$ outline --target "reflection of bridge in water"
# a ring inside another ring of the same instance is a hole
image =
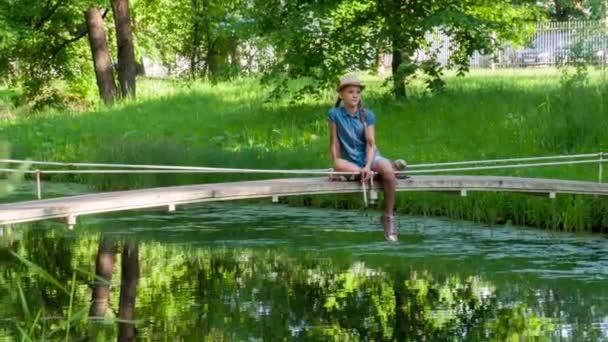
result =
[[[275,202],[280,197],[308,195],[350,193],[362,192],[365,202],[368,197],[373,201],[381,185],[376,181],[367,186],[359,182],[341,181],[331,181],[329,178],[289,178],[180,186],[99,193],[5,204],[0,205],[0,224],[9,224],[59,218],[66,218],[69,225],[75,225],[77,216],[144,208],[165,207],[171,212],[179,205],[193,203],[261,198],[272,198]],[[546,166],[596,163],[599,167],[598,182],[514,177],[467,175],[453,176],[440,176],[418,175],[403,179],[398,179],[397,191],[423,191],[456,193],[465,196],[472,191],[494,191],[524,193],[543,195],[553,198],[558,194],[608,195],[608,184],[601,183],[602,175],[603,153],[582,155],[545,157],[412,165],[406,173],[413,174],[456,171],[469,171]],[[260,170],[167,166],[90,164],[37,163],[37,164],[91,167],[120,167],[124,170],[45,170],[27,171],[38,176],[38,195],[41,196],[39,174],[68,173],[190,173],[194,172],[215,173],[270,173],[293,174],[329,174],[332,170]],[[415,168],[427,168],[419,170]]]

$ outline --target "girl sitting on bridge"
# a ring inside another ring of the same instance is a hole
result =
[[[403,170],[406,166],[405,161],[401,160],[391,161],[381,156],[375,144],[375,128],[376,118],[372,111],[364,108],[361,102],[361,92],[365,87],[355,75],[346,75],[341,78],[337,90],[339,97],[335,106],[328,112],[328,121],[330,137],[330,149],[334,170],[344,172],[360,172],[361,182],[367,182],[372,175],[372,170],[380,175],[383,183],[385,204],[385,212],[381,218],[383,225],[385,238],[390,241],[397,241],[398,235],[395,225],[394,208],[396,180],[395,171]]]

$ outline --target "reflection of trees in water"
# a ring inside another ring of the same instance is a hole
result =
[[[10,305],[3,306],[0,310],[0,318],[9,317],[17,319],[15,324],[5,331],[10,335],[31,340],[46,339],[52,340],[71,332],[70,336],[98,340],[116,339],[116,329],[107,329],[108,323],[118,322],[118,341],[133,341],[136,333],[134,324],[137,281],[139,276],[138,244],[131,241],[118,243],[106,237],[100,239],[96,254],[90,252],[94,245],[90,239],[77,239],[73,236],[57,238],[54,234],[29,234],[16,249],[21,256],[35,264],[34,269],[21,264],[9,261],[0,276],[0,289],[5,289],[14,295],[9,299]],[[115,253],[120,251],[121,259],[119,265],[121,271],[118,310],[118,316],[111,305],[112,291],[111,281],[115,268]],[[89,273],[80,266],[92,262],[79,258],[84,255],[96,255],[95,273]],[[71,286],[73,272],[79,272],[78,290],[72,295],[64,290]],[[79,315],[72,315],[76,310],[68,308],[71,299],[80,306]],[[89,318],[96,321],[100,319],[105,320],[103,325],[89,324]],[[0,254],[0,266],[7,260],[4,255]],[[0,340],[4,336],[2,327],[0,323]],[[59,288],[55,284],[63,285],[64,289]],[[87,305],[90,297],[90,309]],[[87,284],[91,284],[90,292]]]
[[[119,317],[121,320],[119,324],[119,341],[130,341],[135,339],[135,328],[133,322],[135,319],[135,308],[137,283],[139,278],[139,253],[137,244],[131,241],[127,241],[124,245],[121,255],[122,259],[120,296],[119,309]]]
[[[176,325],[174,333],[191,338],[247,339],[252,338],[275,339],[290,336],[312,339],[420,339],[452,339],[473,334],[482,338],[493,335],[491,328],[499,326],[490,324],[497,314],[508,314],[509,309],[500,309],[494,295],[492,286],[475,277],[464,280],[456,277],[436,281],[429,273],[384,272],[356,263],[345,269],[326,259],[298,258],[281,255],[226,250],[222,252],[198,251],[196,257],[183,261],[187,266],[179,266],[194,272],[195,276],[177,281],[184,291],[173,295],[184,296],[183,301],[175,298],[158,299],[159,301],[176,302],[192,301],[197,304],[172,318]],[[516,310],[512,313],[520,314],[524,322],[534,318],[530,313]],[[528,327],[524,324],[510,330],[514,333],[526,334]],[[147,327],[161,335],[166,333],[161,325]],[[169,288],[173,282],[169,281],[164,284]],[[197,317],[196,322],[187,317]]]
[[[221,339],[225,340],[298,338],[311,339],[435,340],[471,338],[500,340],[522,336],[542,336],[556,329],[547,318],[538,317],[522,304],[501,303],[492,284],[474,276],[465,278],[454,276],[437,279],[429,272],[409,271],[397,268],[388,269],[372,268],[361,262],[342,264],[337,260],[311,254],[295,255],[273,251],[265,252],[229,249],[199,249],[154,243],[115,242],[107,238],[74,237],[65,238],[47,234],[42,238],[28,234],[17,249],[20,254],[45,268],[63,284],[69,284],[74,266],[94,270],[99,278],[81,275],[75,301],[77,307],[87,308],[90,316],[126,319],[126,324],[95,324],[84,318],[73,327],[71,336],[129,340],[135,337],[170,340],[179,338],[188,340]],[[51,286],[18,264],[9,262],[0,275],[0,295],[15,290],[19,280],[28,299],[44,298],[31,303],[46,307],[45,316],[64,316],[69,298],[49,290]],[[0,318],[16,316],[25,319],[25,313],[16,303],[0,310]],[[120,286],[108,286],[113,279],[120,279]],[[118,313],[112,303],[119,299]],[[136,325],[127,321],[139,321]]]
[[[89,313],[90,317],[104,317],[110,307],[110,287],[112,279],[112,274],[114,270],[114,263],[116,248],[114,241],[110,238],[104,236],[100,238],[95,265],[95,273],[96,277],[93,282],[92,287],[91,307]]]
[[[118,318],[119,318],[118,341],[131,341],[135,339],[135,308],[137,288],[137,283],[140,275],[139,266],[139,249],[137,243],[130,241],[124,241],[121,253],[121,268],[119,304]],[[114,270],[114,262],[117,245],[112,239],[102,235],[100,240],[95,265],[95,278],[92,288],[91,306],[89,312],[89,316],[93,319],[102,319],[108,315],[111,308],[111,300],[110,289],[112,277]],[[94,326],[89,333],[99,340],[101,332],[99,328]]]

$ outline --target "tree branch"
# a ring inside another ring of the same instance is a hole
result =
[[[34,25],[34,29],[37,30],[41,28],[43,24],[49,20],[56,12],[57,10],[60,6],[62,2],[63,1],[59,1],[38,21],[39,22]],[[50,3],[50,0],[49,0],[46,7],[48,8],[48,4]]]
[[[82,24],[78,29],[76,32],[76,34],[73,38],[69,39],[64,39],[63,43],[56,48],[51,57],[51,59],[54,59],[61,50],[67,46],[67,45],[76,41],[87,35],[88,31],[86,24]]]
[[[65,40],[67,39],[61,38],[64,40],[63,43],[56,48],[51,57],[51,59],[54,59],[60,51],[64,48],[69,44],[74,42],[82,38],[88,34],[88,31],[86,23],[82,23],[77,29],[75,32],[74,36],[70,39]],[[105,17],[109,11],[109,9],[105,9],[105,11],[102,15],[102,18],[106,18]]]

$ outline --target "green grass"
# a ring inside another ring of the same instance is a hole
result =
[[[244,79],[217,85],[141,79],[138,84],[139,99],[108,108],[103,106],[88,112],[50,112],[39,114],[23,114],[3,121],[0,127],[0,140],[8,140],[12,145],[13,157],[52,161],[214,166],[248,168],[296,169],[330,167],[326,114],[335,101],[333,92],[324,93],[321,99],[308,99],[292,105],[288,100],[266,102],[269,90],[261,87],[257,81]],[[564,87],[557,70],[529,69],[521,71],[474,71],[465,78],[447,77],[448,87],[444,93],[432,95],[414,83],[409,101],[398,102],[383,93],[381,79],[364,77],[369,86],[364,94],[365,105],[377,114],[377,143],[382,154],[390,158],[403,157],[413,164],[432,162],[537,156],[606,151],[608,92],[605,73],[593,72],[585,86]],[[398,211],[407,213],[436,215],[490,222],[523,224],[572,230],[606,230],[608,226],[608,206],[605,200],[591,197],[559,196],[556,201],[516,194],[471,194],[468,198],[434,194],[399,194]],[[109,190],[258,178],[254,175],[108,175],[60,176],[56,180],[89,183],[100,189]],[[477,173],[597,181],[597,164],[494,171]],[[322,206],[359,207],[359,198],[351,195],[292,200]]]
[[[0,120],[7,120],[13,117],[13,113],[15,108],[14,103],[14,99],[20,94],[17,91],[10,89],[0,87]]]

